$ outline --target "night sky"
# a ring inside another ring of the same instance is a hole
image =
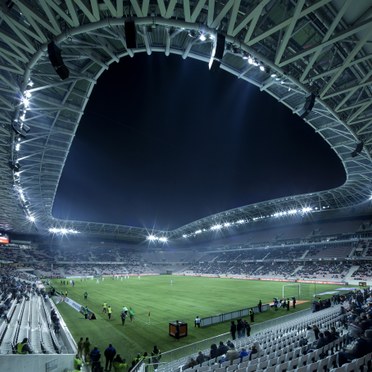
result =
[[[54,217],[78,220],[121,224],[160,229],[172,229],[206,216],[229,209],[278,197],[323,190],[341,185],[346,179],[341,162],[325,141],[305,122],[266,93],[224,71],[209,71],[207,63],[175,56],[137,54],[134,58],[125,58],[111,66],[100,78],[91,96],[70,151],[57,192],[53,211]]]

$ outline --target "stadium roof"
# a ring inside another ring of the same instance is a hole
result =
[[[149,234],[146,229],[128,226],[54,219],[51,212],[60,177],[80,120],[93,88],[102,73],[122,57],[132,57],[136,53],[172,53],[210,63],[213,48],[216,53],[211,68],[221,68],[267,92],[300,116],[319,133],[337,154],[345,167],[346,181],[341,187],[316,193],[300,195],[245,206],[206,217],[171,231],[151,231],[154,235],[176,239],[231,224],[242,224],[283,214],[296,214],[310,207],[313,211],[336,210],[365,203],[372,194],[372,7],[370,1],[334,0],[304,1],[279,1],[275,0],[247,1],[232,0],[220,1],[187,1],[53,0],[9,0],[0,4],[0,174],[0,231],[47,234],[50,227],[72,229],[90,235],[115,237],[132,241],[142,240]],[[126,44],[136,41],[136,47],[129,49]]]

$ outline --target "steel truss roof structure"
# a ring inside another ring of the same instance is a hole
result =
[[[281,210],[313,206],[314,210],[337,209],[361,204],[370,198],[372,175],[372,5],[371,0],[223,0],[184,0],[100,0],[10,0],[1,2],[0,11],[0,189],[1,197],[0,230],[43,234],[52,226],[61,226],[98,236],[109,236],[136,241],[147,235],[146,228],[76,221],[63,221],[53,218],[51,212],[57,188],[69,150],[90,95],[101,74],[122,57],[133,57],[135,53],[171,53],[209,62],[218,34],[225,38],[223,58],[212,63],[237,77],[257,86],[299,115],[303,114],[304,103],[312,92],[316,97],[314,106],[303,119],[317,131],[337,154],[344,165],[347,180],[341,187],[320,192],[268,201],[222,212],[202,219],[168,232],[154,231],[175,239],[226,221],[245,221],[263,218]],[[63,62],[69,70],[69,77],[62,80],[56,72],[48,56],[47,47],[53,41],[62,52]],[[134,20],[138,47],[128,49],[124,24]],[[206,34],[206,41],[199,40],[200,34]]]

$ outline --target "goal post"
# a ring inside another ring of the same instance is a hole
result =
[[[301,299],[301,284],[297,283],[293,283],[289,284],[284,284],[282,287],[282,298],[287,298],[296,297],[296,299]]]

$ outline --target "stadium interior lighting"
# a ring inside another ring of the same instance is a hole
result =
[[[199,40],[203,42],[207,40],[207,38],[205,34],[203,33],[201,33],[199,37]]]
[[[20,143],[17,143],[15,146],[15,151],[18,151],[16,152],[20,151]]]
[[[25,108],[29,107],[30,102],[29,98],[25,97],[22,98],[22,103]]]
[[[253,217],[251,220],[253,222],[271,218],[277,218],[285,216],[290,217],[297,215],[303,215],[317,209],[318,208],[306,207],[301,208],[292,208],[284,211],[280,211],[269,214]],[[216,231],[233,226],[241,225],[245,224],[250,223],[250,220],[245,219],[241,218],[241,219],[233,221],[227,221],[223,223],[217,223],[213,225],[208,228],[199,229],[187,234],[182,235],[183,238],[195,237],[200,234],[209,231]],[[323,207],[323,209],[330,208],[328,205],[327,207]],[[372,195],[370,199],[372,201]],[[154,239],[157,240],[157,238]]]
[[[302,209],[302,213],[307,213],[312,211],[312,208],[310,207],[305,207],[303,208]]]
[[[158,237],[152,234],[150,234],[146,239],[151,242],[155,242],[158,241],[164,243],[168,242],[168,238],[164,236]]]
[[[36,218],[33,216],[31,215],[27,217],[29,221],[34,222],[36,221]]]
[[[263,73],[265,71],[265,67],[262,65],[260,65],[259,68]]]
[[[80,232],[78,231],[73,229],[63,228],[58,228],[52,227],[54,228],[49,228],[48,232],[58,235],[64,235],[77,234]]]
[[[255,64],[254,63],[254,61],[252,57],[250,55],[247,59],[248,63],[251,65]]]

